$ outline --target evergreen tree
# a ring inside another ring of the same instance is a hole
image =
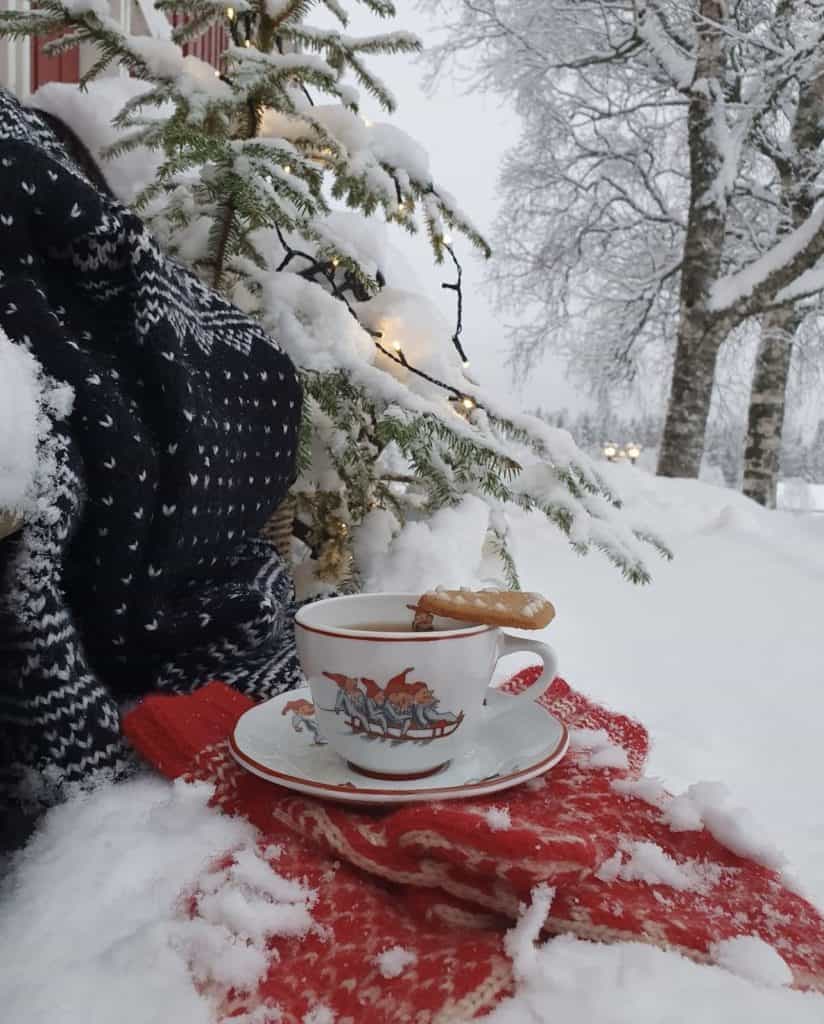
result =
[[[582,552],[597,546],[634,582],[649,579],[637,540],[660,542],[628,520],[590,462],[565,433],[533,418],[509,414],[469,378],[460,336],[460,269],[449,233],[461,233],[479,252],[490,255],[485,240],[431,176],[425,152],[391,124],[371,124],[360,115],[360,95],[366,93],[388,114],[395,108],[390,90],[367,67],[371,55],[415,53],[421,44],[408,32],[391,31],[356,39],[346,34],[347,11],[337,0],[156,0],[176,25],[169,40],[125,35],[109,16],[106,0],[39,0],[30,11],[0,13],[0,33],[53,37],[52,52],[92,43],[98,56],[80,86],[117,64],[144,85],[116,116],[119,137],[112,154],[156,149],[162,158],[155,178],[137,200],[162,246],[265,325],[300,366],[307,397],[299,479],[295,488],[298,512],[320,576],[338,581],[349,571],[351,539],[366,530],[398,533],[405,521],[460,502],[464,494],[479,494],[490,506],[490,543],[511,586],[518,578],[507,548],[507,505],[541,510]],[[422,299],[391,286],[392,266],[377,240],[380,220],[412,232],[424,223],[435,261],[455,263],[459,322],[452,336]],[[186,45],[216,23],[225,29],[226,47],[217,69],[183,52]],[[395,16],[394,5],[386,0],[359,0],[381,20]],[[306,20],[316,13],[336,18],[338,28],[320,27]]]

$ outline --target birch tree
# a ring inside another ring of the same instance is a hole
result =
[[[761,338],[754,371],[748,416],[743,485],[744,493],[765,506],[775,507],[788,382],[795,338],[807,312],[803,304],[797,303],[771,311],[763,317]],[[798,100],[789,132],[787,146],[763,139],[762,147],[773,160],[779,175],[786,218],[793,228],[798,228],[813,212],[821,163],[819,151],[824,141],[824,63],[819,63],[816,73],[799,85]]]
[[[824,212],[813,182],[806,185],[806,213],[791,221],[783,215],[780,179],[767,128],[792,122],[799,98],[816,81],[822,53],[821,0],[754,0],[728,5],[726,0],[633,0],[623,3],[589,0],[571,7],[560,0],[455,0],[455,13],[438,56],[441,62],[470,50],[481,67],[477,80],[511,95],[524,121],[524,137],[503,168],[504,213],[511,226],[505,235],[499,281],[521,305],[531,296],[537,315],[514,339],[516,354],[528,361],[561,330],[563,345],[600,361],[606,354],[631,363],[651,340],[673,352],[671,385],[657,471],[665,475],[696,476],[700,467],[718,351],[731,332],[749,318],[781,315],[820,293],[823,280],[817,265],[824,251]],[[548,162],[527,171],[525,164],[550,151]]]

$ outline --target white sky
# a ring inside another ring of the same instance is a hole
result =
[[[454,195],[460,207],[489,239],[496,211],[496,183],[502,154],[517,141],[519,126],[517,116],[490,94],[461,94],[457,85],[445,80],[433,96],[426,96],[422,85],[425,69],[418,59],[401,55],[370,59],[370,68],[380,76],[398,100],[398,110],[388,117],[367,94],[362,94],[361,114],[375,121],[389,121],[421,143],[428,152],[434,180]],[[464,328],[461,340],[479,384],[521,409],[531,409],[538,405],[547,409],[579,407],[585,402],[565,379],[560,363],[548,358],[522,387],[514,385],[509,368],[503,366],[506,357],[505,318],[487,299],[488,290],[483,281],[486,263],[460,235],[456,235],[454,249],[464,271]],[[449,323],[455,323],[455,292],[441,289],[441,282],[455,280],[452,263],[436,267],[424,232],[414,239],[398,228],[390,235],[419,279],[420,290],[443,311]],[[393,28],[415,32],[426,43],[432,39],[436,27],[415,9],[386,24],[351,3],[348,33],[364,36]],[[399,10],[413,4],[398,4]]]

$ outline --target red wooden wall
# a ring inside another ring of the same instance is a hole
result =
[[[31,88],[34,92],[39,86],[52,81],[76,83],[79,79],[79,48],[75,47],[58,55],[49,55],[43,52],[42,47],[48,40],[56,37],[52,36],[33,38],[31,44]]]
[[[184,55],[191,55],[199,58],[217,68],[220,57],[228,45],[229,36],[223,24],[213,23],[203,34],[187,43],[182,47]],[[170,18],[173,29],[185,21],[185,17],[179,13],[173,13]]]
[[[39,86],[52,81],[75,83],[79,80],[79,49],[76,47],[57,56],[46,55],[42,50],[42,45],[52,36],[33,38],[31,46],[31,88],[34,92]],[[223,25],[213,24],[199,37],[184,45],[183,49],[184,55],[194,55],[217,68],[219,59],[228,44],[228,33]],[[172,17],[173,27],[182,22],[183,16],[175,13]]]

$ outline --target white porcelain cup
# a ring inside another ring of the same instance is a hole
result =
[[[547,688],[557,673],[557,659],[551,648],[542,642],[512,636],[493,626],[475,625],[435,616],[433,632],[393,631],[385,628],[355,629],[365,624],[411,624],[418,594],[362,594],[321,600],[300,608],[296,618],[297,651],[311,690],[319,732],[333,750],[363,774],[379,778],[415,778],[431,774],[469,746],[480,723],[505,714],[512,701],[535,701]],[[535,652],[543,661],[543,672],[532,686],[521,693],[485,703],[495,665],[502,656],[522,651]]]

